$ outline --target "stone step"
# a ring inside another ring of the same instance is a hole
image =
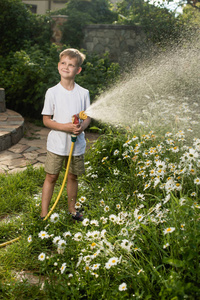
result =
[[[24,118],[18,113],[8,109],[6,109],[5,112],[0,112],[0,151],[6,150],[7,149],[19,142],[19,140],[23,137],[24,131]]]

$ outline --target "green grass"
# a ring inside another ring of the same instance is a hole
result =
[[[80,178],[77,204],[84,213],[84,223],[73,223],[67,212],[67,196],[65,191],[50,218],[46,221],[39,221],[41,192],[45,174],[43,169],[35,170],[30,166],[26,171],[13,175],[0,175],[0,242],[2,243],[16,237],[21,236],[19,241],[8,246],[0,248],[0,299],[192,299],[200,299],[200,290],[199,249],[200,244],[199,191],[200,176],[199,167],[199,139],[194,140],[189,148],[180,137],[180,131],[159,135],[143,130],[143,134],[108,127],[108,131],[98,139],[86,156],[86,174]],[[19,282],[15,275],[23,270],[36,276],[40,281],[35,286],[26,280]],[[64,174],[64,169],[56,185],[52,205],[57,196]],[[58,213],[58,220],[53,220]],[[172,141],[169,145],[169,136]]]

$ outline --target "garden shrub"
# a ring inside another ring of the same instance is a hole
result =
[[[0,67],[0,79],[2,86],[5,90],[6,94],[6,107],[17,111],[25,117],[40,118],[41,111],[43,106],[45,93],[48,88],[58,83],[60,79],[60,76],[57,70],[57,65],[59,58],[59,53],[61,50],[53,43],[50,48],[45,51],[36,45],[11,54],[5,58],[1,57],[2,63]],[[87,58],[83,65],[83,71],[76,78],[77,83],[90,90],[91,100],[92,102],[97,95],[116,79],[119,74],[119,65],[110,61],[107,54],[106,54],[101,58],[96,55],[86,55]],[[67,47],[63,45],[63,49]]]
[[[20,113],[25,117],[30,116],[34,118],[38,118],[41,111],[44,99],[45,90],[59,80],[58,72],[56,72],[58,59],[57,46],[52,45],[48,54],[48,55],[36,45],[28,48],[27,50],[21,50],[11,54],[4,59],[4,64],[0,68],[1,71],[0,76],[1,83],[6,92],[6,107],[14,110]]]

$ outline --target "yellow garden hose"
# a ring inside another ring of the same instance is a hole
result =
[[[71,146],[70,152],[69,154],[68,161],[64,177],[62,185],[56,200],[51,209],[44,219],[43,220],[43,221],[47,220],[47,219],[51,214],[55,208],[60,198],[64,188],[67,178],[69,170],[69,168],[73,151],[75,142],[77,137],[74,135],[72,135],[71,138],[72,143]],[[21,236],[19,237],[14,239],[1,244],[0,243],[0,248],[19,240],[21,237]],[[76,117],[77,117],[82,120],[88,119],[87,118],[87,116],[84,111],[81,111]],[[73,118],[73,122],[74,124],[74,120]],[[74,117],[76,116],[72,116]]]
[[[0,243],[0,247],[3,247],[8,245],[14,242],[19,240],[21,237],[20,235],[19,237],[14,239],[1,244]]]
[[[71,160],[73,150],[75,142],[72,141],[70,152],[69,154],[68,161],[64,177],[62,185],[60,191],[54,204],[49,212],[45,217],[43,220],[45,221],[51,214],[55,208],[60,198],[64,188],[67,178],[69,170],[69,168]]]

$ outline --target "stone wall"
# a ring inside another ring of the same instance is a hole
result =
[[[112,24],[95,24],[85,26],[83,33],[83,40],[81,46],[82,48],[86,49],[88,53],[96,53],[100,55],[108,51],[110,55],[110,60],[121,63],[127,60],[134,59],[140,57],[144,51],[150,47],[147,41],[146,36],[141,27],[137,26],[133,26]],[[57,45],[61,45],[61,41],[62,35],[61,28],[63,23],[67,21],[67,15],[56,15],[52,17],[53,21],[52,30],[53,28],[52,42],[56,43]]]
[[[137,26],[120,25],[104,24],[98,25],[87,25],[84,29],[83,33],[84,37],[82,45],[82,48],[86,49],[90,53],[94,52],[100,54],[109,51],[111,60],[119,62],[127,56],[140,56],[140,53],[146,48],[147,44],[146,36],[143,31],[141,27]]]

